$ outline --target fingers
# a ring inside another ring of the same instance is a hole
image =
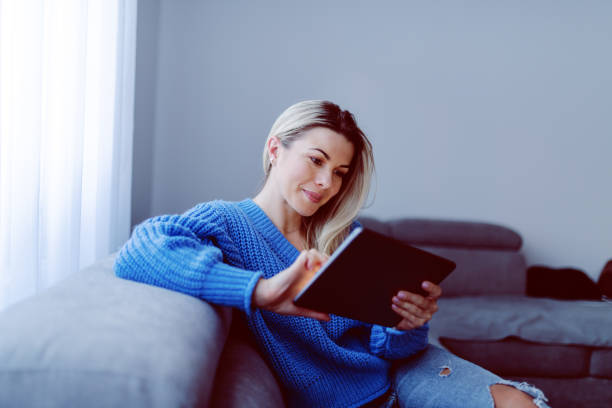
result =
[[[412,329],[423,326],[429,319],[425,317],[419,317],[413,314],[406,310],[399,307],[394,304],[392,307],[395,312],[402,317],[402,319],[395,329],[403,330],[407,330]]]
[[[326,260],[325,257],[315,250],[311,250],[307,251],[303,251],[291,267],[292,271],[292,289],[290,294],[294,296],[311,280],[318,270]]]
[[[442,290],[440,286],[428,281],[424,281],[422,284],[422,288],[429,293],[428,297],[433,299],[437,299],[441,296],[442,292]]]
[[[320,253],[320,252],[315,249],[310,249],[302,252],[306,258],[305,262],[305,266],[307,270],[317,270],[326,262],[329,257]]]
[[[322,321],[328,321],[331,319],[329,315],[330,314],[315,311],[313,310],[302,308],[296,307],[296,310],[292,314],[305,317],[311,318]]]
[[[393,299],[392,308],[397,313],[404,318],[410,317],[416,319],[423,320],[423,323],[430,320],[437,309],[437,305],[432,305],[428,308],[424,309],[414,304],[407,302],[402,301],[394,297]]]
[[[433,314],[437,312],[438,308],[436,299],[440,296],[441,290],[438,286],[428,282],[431,285],[423,285],[430,294],[427,298],[420,295],[404,291],[400,291],[397,295],[392,298],[392,308],[398,315],[402,317],[402,321],[395,327],[400,330],[407,330],[423,326],[426,323],[433,317]]]
[[[265,309],[278,314],[301,316],[327,321],[331,318],[328,314],[316,311],[298,307],[293,303],[293,299],[299,292],[310,280],[315,273],[318,267],[327,260],[325,256],[314,250],[309,251],[303,251],[295,262],[288,268],[268,279],[261,279],[255,287],[253,298],[253,304],[260,308]]]
[[[417,308],[432,314],[438,311],[437,300],[429,297],[426,298],[420,295],[404,291],[401,291],[392,299],[393,303],[403,308],[408,308],[408,305],[412,305],[417,307]]]
[[[402,319],[400,323],[394,327],[397,330],[411,330],[422,326],[424,324],[420,324],[417,322],[410,322],[412,321],[406,319]]]

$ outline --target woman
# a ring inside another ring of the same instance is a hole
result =
[[[149,219],[137,227],[117,258],[115,269],[118,276],[183,292],[216,304],[229,306],[242,310],[261,350],[276,372],[286,392],[290,406],[317,407],[371,407],[399,405],[403,407],[491,407],[545,407],[544,397],[540,391],[527,385],[511,383],[427,343],[428,322],[437,309],[436,299],[442,294],[440,287],[430,282],[422,283],[428,297],[401,291],[389,302],[402,320],[395,328],[388,328],[297,307],[291,301],[307,279],[328,257],[356,224],[355,219],[367,195],[373,167],[372,145],[357,125],[352,114],[327,101],[304,101],[289,107],[274,123],[265,145],[263,158],[266,181],[263,188],[254,198],[238,202],[215,201],[200,204],[182,215],[162,216]]]

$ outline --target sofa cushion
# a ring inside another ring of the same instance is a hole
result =
[[[365,227],[371,229],[380,233],[384,235],[391,236],[391,229],[389,224],[384,221],[371,217],[360,217],[359,222]]]
[[[285,404],[280,386],[271,370],[259,352],[252,337],[245,324],[235,312],[232,327],[220,359],[219,367],[216,374],[211,404],[211,408],[256,408],[260,407],[275,408],[284,408]]]
[[[391,229],[391,235],[400,240],[417,245],[438,246],[447,246],[459,248],[482,249],[496,249],[518,251],[522,245],[522,238],[518,233],[506,227],[494,224],[480,222],[458,221],[427,219],[411,219],[404,218],[387,221]]]
[[[513,336],[528,341],[555,344],[572,344],[596,347],[612,347],[612,303],[600,301],[566,301],[543,298],[535,298],[523,296],[497,295],[448,298],[442,298],[438,300],[439,310],[430,322],[431,336],[468,340],[498,340]]]
[[[94,407],[126,406],[133,407],[203,406],[208,403],[214,375],[232,316],[228,309],[215,308],[198,299],[175,292],[117,278],[112,271],[114,256],[110,257],[68,278],[60,284],[9,308],[0,315],[0,406],[49,407],[83,406]]]
[[[518,252],[505,250],[467,249],[419,246],[422,249],[452,260],[456,263],[457,267],[442,283],[443,297],[507,294],[521,295],[525,293],[526,278],[525,273],[526,264],[522,253]]]
[[[590,373],[592,376],[612,379],[612,349],[597,349],[592,352],[591,356]]]
[[[440,338],[441,344],[456,355],[475,363],[501,376],[516,376],[520,375],[550,377],[581,377],[589,375],[589,366],[591,354],[590,348],[582,346],[564,345],[553,345],[528,342],[514,338],[509,338],[498,341],[477,341]]]

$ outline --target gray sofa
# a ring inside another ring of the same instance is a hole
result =
[[[59,284],[0,313],[0,407],[61,407],[76,406],[99,407],[284,407],[283,394],[274,375],[258,352],[239,314],[182,294],[117,278],[112,269],[114,259],[112,255]],[[363,225],[456,260],[458,268],[443,284],[445,295],[440,301],[440,310],[432,320],[430,340],[501,375],[525,380],[543,388],[553,407],[612,407],[612,304],[601,302],[573,302],[525,297],[525,261],[520,251],[521,237],[510,229],[490,224],[433,220],[403,219],[386,222],[363,218]]]

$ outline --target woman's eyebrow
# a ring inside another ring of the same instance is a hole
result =
[[[326,159],[326,160],[330,160],[330,156],[323,150],[319,148],[311,148],[311,150],[315,150],[318,151],[323,154]],[[348,168],[351,166],[347,165],[341,165],[338,167],[343,167]]]

